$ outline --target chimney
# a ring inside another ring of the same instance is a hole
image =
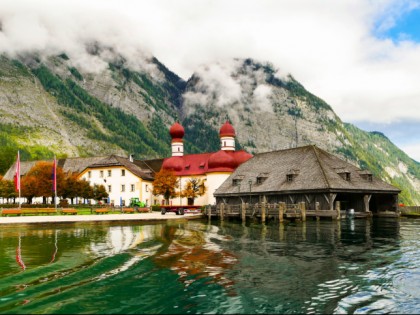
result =
[[[129,161],[132,162],[134,161],[134,154],[130,154],[129,157]]]

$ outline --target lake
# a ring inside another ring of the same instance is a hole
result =
[[[420,219],[385,219],[334,221],[329,220],[263,224],[256,222],[211,221],[203,220],[170,221],[154,224],[134,223],[58,224],[53,226],[27,225],[2,226],[0,232],[0,313],[31,314],[129,314],[133,313],[158,314],[192,314],[309,313],[395,313],[420,314]]]

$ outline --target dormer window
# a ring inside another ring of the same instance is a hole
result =
[[[242,180],[243,179],[233,179],[232,184],[234,186],[239,186],[241,184]]]
[[[235,186],[240,186],[242,181],[244,177],[243,175],[237,175],[232,181],[232,185]]]
[[[203,169],[205,165],[205,162],[201,162],[199,166],[199,168]]]
[[[351,179],[351,174],[349,170],[345,168],[337,168],[336,170],[337,174],[341,177],[346,181],[350,181]]]
[[[371,174],[368,170],[364,170],[359,172],[360,176],[367,181],[372,182],[373,180],[372,172]]]
[[[257,184],[262,184],[268,177],[268,173],[261,173],[257,176],[256,183]]]
[[[187,164],[185,167],[185,169],[190,169],[190,164]]]
[[[286,181],[288,182],[292,182],[297,175],[299,174],[299,170],[297,169],[290,169],[288,173],[286,175]]]

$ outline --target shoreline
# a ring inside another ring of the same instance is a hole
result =
[[[34,216],[24,216],[0,217],[0,225],[23,224],[34,224],[57,223],[93,222],[113,222],[142,221],[140,222],[173,220],[188,219],[200,219],[204,217],[202,213],[197,214],[191,213],[192,214],[177,215],[174,213],[167,213],[163,215],[159,212],[154,212],[150,213],[116,214],[103,214],[81,215],[56,215]]]

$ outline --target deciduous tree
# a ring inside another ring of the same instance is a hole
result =
[[[188,203],[189,205],[193,205],[196,198],[205,194],[206,190],[206,188],[204,184],[204,179],[201,179],[193,177],[189,179],[188,180],[183,191],[182,189],[181,196],[184,197],[188,198]]]
[[[48,162],[40,161],[35,164],[27,174],[26,176],[30,177],[32,176],[37,180],[33,183],[35,191],[35,197],[53,197],[55,194],[53,190],[53,162]],[[62,168],[57,167],[56,173],[57,185],[57,195],[61,197],[63,190],[64,174]]]
[[[164,198],[167,204],[169,203],[169,199],[173,198],[177,196],[176,190],[179,186],[178,180],[173,171],[164,169],[161,169],[156,175],[153,184],[153,195],[157,196],[161,194]]]

